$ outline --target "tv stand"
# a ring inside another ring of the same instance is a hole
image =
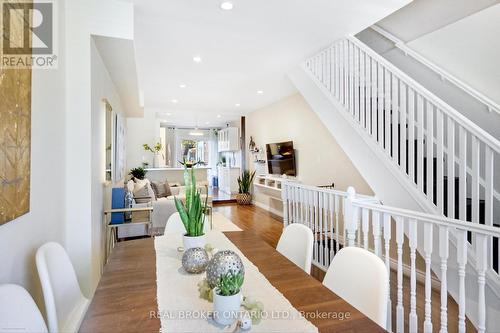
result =
[[[255,188],[259,188],[261,192],[264,192],[272,198],[278,200],[282,200],[281,195],[282,188],[282,184],[284,181],[293,182],[298,182],[297,178],[288,177],[284,177],[277,175],[256,175],[255,177],[254,184]]]

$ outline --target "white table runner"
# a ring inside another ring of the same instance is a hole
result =
[[[155,239],[157,278],[157,297],[159,313],[161,321],[161,332],[189,333],[198,332],[208,333],[213,332],[231,332],[234,327],[224,328],[215,325],[212,321],[200,316],[205,316],[213,310],[213,304],[199,297],[197,283],[205,277],[205,273],[197,275],[188,274],[183,269],[181,263],[182,253],[178,252],[177,248],[182,245],[182,239],[180,235],[164,235]],[[241,258],[245,267],[245,279],[242,291],[243,295],[262,302],[264,304],[265,318],[258,324],[253,326],[249,332],[284,333],[292,332],[318,332],[317,328],[304,318],[300,314],[280,292],[259,272],[257,267],[250,262],[232,242],[219,231],[215,230],[207,233],[207,242],[219,250],[228,249],[235,251]]]

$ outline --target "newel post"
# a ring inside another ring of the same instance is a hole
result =
[[[353,203],[356,197],[356,193],[354,188],[350,186],[347,190],[347,196],[345,206],[344,222],[347,236],[347,246],[355,246],[355,241],[358,224],[357,221],[358,212],[358,208],[353,206]]]

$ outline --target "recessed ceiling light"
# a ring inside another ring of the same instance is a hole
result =
[[[185,84],[180,84],[179,87],[181,88],[185,88],[188,86]]]
[[[265,93],[261,90],[258,90],[257,93],[258,94],[262,94]]]
[[[233,8],[233,3],[229,1],[225,1],[220,4],[220,8],[224,10],[232,10]]]
[[[197,131],[189,132],[190,137],[191,136],[202,136],[204,135],[203,132],[199,132],[196,130]]]
[[[217,114],[217,118],[221,118],[221,117],[220,113],[218,116]]]
[[[178,100],[176,99],[172,99],[171,102],[174,103],[178,103]]]
[[[203,60],[202,59],[200,56],[193,56],[193,61],[199,63]]]
[[[240,107],[240,104],[238,103],[235,104],[236,107]]]
[[[204,124],[209,125],[211,123],[208,121]]]
[[[171,116],[172,114],[168,112],[164,114],[167,116]]]

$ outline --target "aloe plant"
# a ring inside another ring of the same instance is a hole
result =
[[[250,193],[250,188],[253,181],[255,175],[255,171],[254,170],[251,174],[249,170],[245,170],[239,178],[237,179],[239,187],[239,193]]]
[[[176,208],[179,213],[186,231],[186,236],[193,237],[202,236],[204,233],[204,218],[205,220],[204,212],[207,206],[208,195],[206,196],[204,204],[202,201],[200,192],[196,190],[196,181],[194,169],[185,167],[184,174],[186,193],[185,203],[176,197],[174,199]]]
[[[229,296],[236,295],[240,290],[242,286],[244,281],[244,277],[241,272],[233,273],[233,271],[229,271],[227,274],[221,275],[217,284],[216,287],[218,294],[222,296]]]

